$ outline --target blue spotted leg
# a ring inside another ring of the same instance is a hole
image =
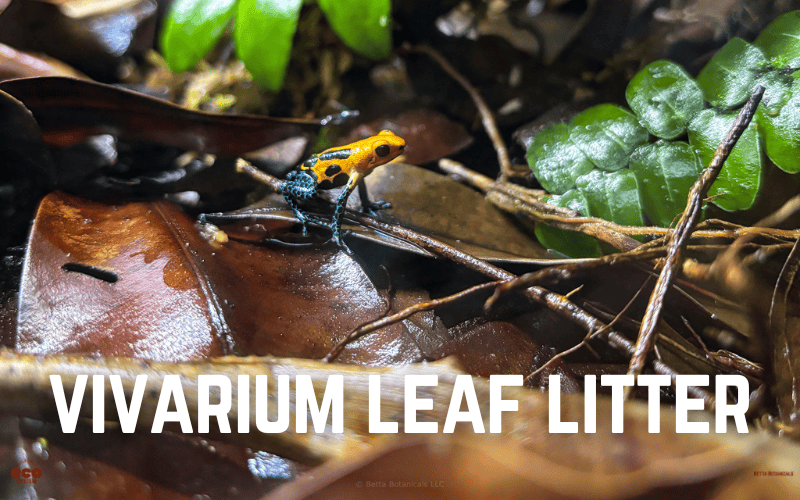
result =
[[[281,191],[287,203],[295,216],[302,223],[302,235],[307,236],[307,229],[306,225],[309,219],[307,215],[299,209],[296,200],[301,199],[310,199],[316,196],[318,192],[316,179],[306,171],[298,171],[296,170],[289,173],[286,178],[281,187]]]

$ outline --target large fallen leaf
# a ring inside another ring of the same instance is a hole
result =
[[[205,153],[235,156],[259,149],[269,144],[307,132],[315,131],[323,124],[321,120],[313,120],[242,115],[220,115],[185,109],[171,103],[132,91],[100,83],[60,77],[44,77],[13,80],[0,83],[0,90],[7,92],[23,103],[32,112],[38,123],[45,141],[50,145],[61,146],[71,145],[91,135],[110,133],[124,139],[162,144]]]
[[[108,205],[92,202],[57,192],[44,198],[35,221],[27,251],[21,287],[17,346],[20,351],[33,353],[82,352],[166,360],[182,360],[230,353],[322,358],[337,341],[361,324],[376,318],[388,310],[387,303],[357,263],[345,253],[334,247],[294,248],[232,240],[222,244],[209,242],[196,228],[193,221],[169,202]],[[394,324],[347,348],[337,360],[344,362],[375,363],[409,362],[423,357],[415,340],[403,324]],[[426,329],[426,334],[436,334],[435,323]]]

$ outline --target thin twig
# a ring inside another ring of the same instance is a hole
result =
[[[478,109],[483,125],[495,148],[501,173],[500,177],[503,181],[514,176],[506,146],[498,129],[493,113],[476,88],[462,75],[437,51],[430,46],[422,45],[404,48],[408,52],[424,53],[430,57],[442,67],[469,95]]]
[[[758,86],[737,117],[732,127],[717,149],[711,162],[691,189],[686,208],[669,243],[669,251],[643,317],[639,334],[629,368],[628,373],[638,376],[642,371],[656,336],[656,328],[660,319],[667,290],[671,287],[674,280],[681,267],[682,254],[691,234],[701,215],[703,201],[708,190],[716,179],[731,151],[753,117],[765,90],[764,86]],[[626,390],[626,396],[630,396],[630,390]]]
[[[608,324],[604,329],[596,332],[590,332],[576,345],[559,353],[549,360],[544,364],[525,378],[527,384],[532,378],[569,354],[576,351],[583,346],[588,344],[589,340],[600,335],[613,326],[625,313],[639,296],[651,278],[649,277],[634,295],[619,312]]]
[[[382,328],[399,322],[418,312],[434,310],[445,305],[453,303],[475,293],[486,290],[498,285],[500,281],[494,281],[477,285],[446,297],[425,302],[415,304],[389,316],[385,316],[377,320],[369,322],[355,329],[344,338],[338,342],[322,360],[324,362],[331,362],[338,356],[347,344],[367,334]]]

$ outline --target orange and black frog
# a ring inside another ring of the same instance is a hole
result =
[[[281,191],[294,214],[302,224],[303,235],[307,234],[306,224],[311,216],[298,209],[297,200],[305,200],[317,196],[319,191],[346,186],[335,202],[335,210],[329,226],[333,232],[332,238],[337,245],[344,246],[341,239],[341,217],[350,194],[358,185],[363,211],[370,213],[382,209],[390,208],[390,204],[385,202],[370,202],[362,179],[375,168],[392,160],[401,154],[405,147],[405,141],[390,131],[384,130],[376,135],[345,146],[332,148],[311,156],[287,176],[282,186]]]

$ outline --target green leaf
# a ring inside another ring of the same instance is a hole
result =
[[[725,108],[730,108],[741,104],[751,95],[756,79],[756,72],[767,64],[767,58],[759,48],[739,38],[733,38],[723,47],[714,56],[698,75],[697,80],[698,85],[703,91],[706,99],[714,106]]]
[[[302,0],[238,0],[236,12],[236,22],[234,32],[237,55],[258,82],[270,91],[277,91],[282,88],[287,66],[290,58],[293,38],[296,31]]]
[[[574,258],[590,258],[602,256],[602,252],[596,239],[585,234],[555,228],[542,223],[538,223],[535,230],[537,238],[543,246]],[[587,200],[578,190],[571,190],[561,195],[555,195],[543,199],[549,203],[561,207],[573,209],[585,216],[589,215]]]
[[[714,198],[713,203],[727,211],[745,210],[751,207],[755,200],[762,182],[763,164],[762,152],[756,125],[752,122],[742,135],[723,166],[721,172],[709,191],[709,196],[723,195]],[[712,109],[707,109],[700,113],[689,125],[689,135],[690,143],[699,154],[702,165],[707,166],[711,161],[715,151],[731,127],[738,113],[721,114]]]
[[[680,135],[686,130],[686,126],[704,107],[703,94],[695,81],[678,65],[669,61],[655,61],[644,68],[632,78],[626,90],[626,98],[629,105],[638,117],[640,122],[651,134],[664,139],[672,139]]]
[[[754,43],[758,47],[762,49],[770,63],[780,68],[787,67],[797,67],[800,63],[800,11],[793,11],[780,16],[764,29]]]
[[[332,28],[346,45],[358,53],[374,59],[378,59],[388,57],[392,49],[391,32],[391,0],[318,0],[318,4],[325,14]]]
[[[637,145],[647,141],[649,134],[639,123],[633,114],[613,104],[601,104],[587,109],[573,118],[570,138],[597,167],[607,171],[615,171],[624,167],[627,163],[630,154]]]
[[[676,216],[684,211],[688,198],[688,193],[702,171],[703,167],[693,149],[689,144],[683,141],[662,141],[641,146],[634,151],[631,157],[630,169],[636,177],[640,188],[644,212],[653,224],[667,228],[677,221]]]
[[[642,207],[639,194],[639,189],[636,178],[630,170],[626,169],[615,172],[605,172],[598,169],[576,179],[577,189],[586,197],[590,215],[627,226],[643,226]]]
[[[181,73],[190,69],[200,62],[218,42],[232,18],[236,0],[176,0],[171,3],[161,31],[160,45],[165,60],[174,72]]]
[[[594,169],[591,160],[570,140],[571,125],[560,123],[538,132],[528,149],[527,156],[529,164],[535,176],[544,189],[554,194],[563,194],[574,187],[576,178]]]
[[[766,154],[775,165],[787,172],[792,174],[800,172],[800,83],[797,78],[800,74],[795,73],[794,84],[788,89],[777,84],[772,85],[771,89],[783,89],[783,93],[772,92],[769,101],[765,98],[757,110],[756,118],[764,139]]]

